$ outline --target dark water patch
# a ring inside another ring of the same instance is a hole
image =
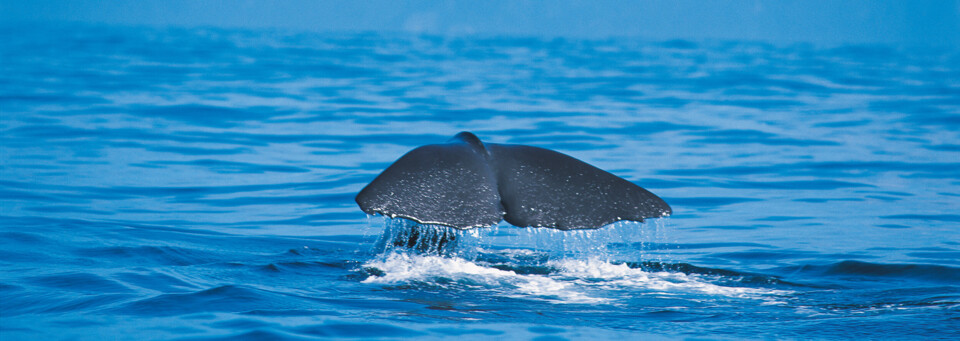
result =
[[[906,108],[904,111],[915,113],[906,119],[907,122],[920,126],[938,126],[943,129],[954,131],[960,130],[960,115],[953,112],[945,112],[946,110],[928,106]]]
[[[106,247],[84,248],[76,249],[73,253],[81,257],[98,259],[104,261],[123,261],[127,262],[136,260],[140,264],[149,264],[167,266],[184,266],[208,263],[213,260],[217,259],[217,255],[212,253],[180,247],[164,246],[117,246],[113,247]]]
[[[0,94],[0,103],[4,103],[4,105],[23,105],[27,107],[34,105],[46,105],[54,103],[72,105],[83,105],[104,104],[109,102],[101,98],[86,96],[80,96],[68,94],[45,93],[41,94],[36,93],[30,94]]]
[[[15,264],[19,263],[24,264],[45,265],[54,262],[62,261],[62,260],[50,255],[46,252],[30,250],[13,250],[15,251],[0,250],[0,263]]]
[[[903,199],[898,197],[882,196],[873,195],[869,195],[864,198],[879,200],[890,202],[902,200]]]
[[[75,206],[55,205],[50,205],[48,206],[40,206],[28,207],[24,208],[24,210],[36,212],[59,213],[79,213],[99,215],[115,215],[115,213],[113,212],[98,210]]]
[[[234,319],[219,321],[209,324],[210,327],[222,329],[235,330],[243,330],[258,329],[262,328],[267,329],[271,329],[277,326],[275,323],[270,323],[262,321],[245,318],[236,318]]]
[[[709,319],[711,316],[704,314],[691,313],[672,309],[664,309],[641,313],[639,317],[648,321],[656,321],[657,323],[666,322],[695,322]]]
[[[907,197],[911,197],[916,195],[914,194],[905,192],[891,191],[875,191],[872,193],[876,193],[894,196]]]
[[[796,202],[817,203],[824,203],[837,201],[844,202],[853,202],[866,201],[861,198],[803,198],[799,199],[792,199]]]
[[[850,121],[838,121],[817,123],[812,126],[816,127],[837,128],[841,128],[860,127],[867,126],[873,122],[869,120],[852,120]]]
[[[431,328],[427,331],[444,335],[456,337],[460,336],[469,335],[475,335],[496,336],[505,334],[505,332],[491,329],[467,328]]]
[[[51,202],[55,202],[59,203],[69,201],[63,199],[52,196],[39,194],[31,192],[25,191],[5,189],[0,189],[0,198],[6,200],[29,201]]]
[[[8,160],[36,160],[51,161],[55,161],[57,158],[51,155],[29,154],[21,154],[19,155],[10,155]]]
[[[397,338],[421,336],[427,334],[421,331],[384,324],[372,323],[353,324],[351,323],[326,323],[328,324],[301,326],[303,327],[290,328],[289,331],[294,333],[316,337],[362,338]]]
[[[343,314],[335,311],[315,310],[306,310],[291,309],[287,310],[255,310],[239,313],[242,315],[271,317],[288,317],[311,316],[342,316]]]
[[[101,326],[108,325],[108,323],[103,321],[99,321],[87,319],[70,319],[64,320],[52,321],[52,325],[53,324],[65,327],[74,328],[78,328],[94,326]]]
[[[941,286],[934,286],[930,287],[902,288],[869,291],[855,295],[858,299],[854,302],[833,302],[816,307],[832,314],[887,314],[893,312],[905,310],[911,310],[915,312],[927,310],[948,311],[960,302],[960,297],[953,288]],[[942,318],[949,316],[949,312],[936,319],[929,319],[930,322],[943,322]],[[909,319],[910,315],[904,315]]]
[[[837,263],[822,265],[805,265],[797,267],[792,271],[807,273],[818,276],[828,276],[847,277],[851,279],[866,279],[870,280],[893,279],[909,281],[913,280],[950,283],[960,282],[960,268],[951,267],[940,265],[916,264],[883,264],[849,260]]]
[[[351,105],[362,106],[366,105],[371,106],[379,104],[374,101],[364,100],[356,98],[339,97],[329,100],[325,102],[330,104],[347,105]]]
[[[940,259],[949,261],[960,262],[960,251],[941,251],[937,252],[910,252],[905,254],[908,256],[918,258],[924,258],[929,259],[940,260]]]
[[[37,246],[45,246],[56,243],[52,239],[44,237],[36,233],[22,232],[4,232],[0,234],[0,240],[21,244]]]
[[[686,40],[678,39],[673,39],[675,40],[670,40],[659,43],[658,45],[663,47],[672,49],[689,50],[697,49],[699,46],[697,43]]]
[[[890,60],[897,60],[893,57],[900,56],[900,51],[894,47],[882,45],[875,45],[860,44],[856,45],[845,45],[828,49],[830,55],[850,60],[860,61],[863,63],[881,63]]]
[[[93,274],[85,273],[65,273],[63,274],[51,275],[28,278],[27,281],[36,285],[62,290],[89,293],[127,293],[132,292],[132,290],[116,282]]]
[[[910,226],[897,224],[878,224],[873,226],[884,228],[899,229],[907,228],[910,228]]]
[[[271,310],[297,308],[302,309],[309,309],[311,305],[317,304],[308,299],[289,296],[237,285],[225,285],[209,289],[190,293],[169,293],[139,300],[129,303],[117,308],[118,313],[134,315],[157,316],[173,316],[204,312],[232,312],[237,313],[254,310]]]
[[[180,292],[184,291],[195,290],[197,286],[163,273],[152,272],[144,274],[140,273],[127,272],[114,275],[115,278],[122,281],[127,284],[161,292]]]
[[[960,152],[960,145],[952,144],[941,144],[937,145],[924,145],[923,148],[936,151],[959,152]]]
[[[944,109],[934,104],[931,99],[924,99],[920,100],[914,99],[897,99],[893,100],[882,100],[870,102],[869,107],[872,110],[900,113],[904,113],[909,115],[905,120],[912,123],[924,125],[927,124],[955,123],[960,123],[960,116],[947,114]],[[939,120],[943,120],[943,122],[936,122]]]
[[[769,97],[790,96],[790,92],[785,89],[767,88],[732,88],[723,90],[723,94],[733,97]],[[716,101],[711,104],[722,105],[729,105],[732,103],[728,101]],[[789,106],[794,106],[794,104],[790,104]]]
[[[9,292],[20,291],[24,289],[23,287],[15,285],[3,283],[0,283],[0,292]]]
[[[692,101],[688,99],[684,99],[672,96],[668,96],[662,97],[643,98],[642,103],[649,106],[669,108],[678,109],[682,108],[688,104],[692,102]]]
[[[132,163],[128,166],[140,168],[155,169],[165,169],[169,167],[152,164],[140,163]]]
[[[880,216],[879,218],[883,219],[902,220],[911,220],[930,221],[953,222],[960,222],[960,215],[952,214],[902,214],[898,215],[892,215]]]
[[[146,164],[157,165],[184,165],[208,168],[213,171],[219,173],[265,173],[269,172],[290,173],[305,173],[311,170],[293,166],[273,165],[257,164],[240,162],[209,159],[200,159],[202,160],[184,161],[150,161]]]
[[[688,275],[699,275],[716,276],[715,280],[726,286],[745,287],[760,285],[769,286],[783,285],[801,287],[807,287],[808,285],[793,283],[782,280],[776,276],[730,270],[725,269],[701,267],[686,263],[667,263],[661,262],[647,261],[645,262],[629,262],[623,263],[632,268],[652,272],[679,272]]]
[[[70,296],[57,294],[39,293],[32,293],[13,296],[4,299],[4,305],[0,305],[0,312],[7,316],[16,316],[24,314],[63,314],[99,310],[131,299],[135,295],[128,294],[102,293],[77,296]]]
[[[792,100],[767,99],[757,100],[748,100],[743,99],[739,100],[716,100],[708,102],[714,105],[734,106],[767,110],[786,110],[790,108],[806,105],[804,102]],[[783,139],[778,141],[781,143],[787,143],[789,144],[796,143],[797,140]],[[771,143],[768,141],[764,143]]]
[[[547,275],[555,273],[559,270],[554,267],[548,266],[526,265],[498,264],[495,264],[490,266],[493,268],[514,273],[521,275]]]
[[[332,269],[341,270],[352,270],[357,265],[350,262],[335,262],[313,261],[287,261],[268,264],[260,267],[259,267],[262,271],[269,272],[290,274],[295,273],[313,275]]]

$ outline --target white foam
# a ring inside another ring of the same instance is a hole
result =
[[[640,288],[665,294],[691,292],[720,296],[744,298],[762,298],[770,296],[778,296],[790,294],[786,291],[756,288],[736,287],[728,287],[709,283],[704,276],[674,272],[650,272],[640,269],[632,268],[625,264],[614,264],[596,259],[586,260],[565,259],[548,262],[548,265],[561,269],[559,275],[568,277],[581,285],[602,287],[607,289],[628,288]]]
[[[566,259],[548,261],[547,265],[560,270],[550,275],[532,274],[518,274],[512,271],[488,267],[462,258],[418,255],[406,253],[389,253],[366,263],[365,267],[377,268],[384,273],[380,276],[371,276],[362,282],[393,285],[419,282],[442,286],[451,281],[460,285],[481,288],[492,294],[508,297],[533,298],[559,303],[616,303],[606,297],[616,297],[615,292],[621,290],[668,296],[692,294],[763,300],[765,304],[777,304],[776,298],[790,292],[761,288],[729,287],[710,283],[708,276],[670,272],[650,272],[630,267],[625,264],[614,264],[597,259],[586,260]]]
[[[574,288],[574,284],[556,280],[542,275],[522,275],[511,271],[482,266],[461,258],[415,255],[404,253],[391,253],[379,259],[368,262],[364,266],[380,269],[384,276],[371,276],[362,282],[366,283],[397,284],[413,282],[432,282],[438,278],[447,278],[468,285],[480,285],[488,289],[506,289],[492,292],[512,297],[533,296],[559,303],[598,303],[605,300],[588,296]]]

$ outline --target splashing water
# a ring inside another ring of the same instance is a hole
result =
[[[608,245],[658,245],[664,243],[666,224],[660,219],[654,224],[618,222],[600,229],[566,231],[544,228],[519,228],[507,226],[461,230],[444,226],[419,224],[402,218],[383,218],[383,232],[375,247],[373,258],[364,264],[364,269],[372,275],[362,281],[370,284],[435,286],[448,290],[484,290],[504,297],[535,298],[555,303],[600,304],[616,304],[615,292],[626,290],[654,295],[672,295],[687,294],[755,299],[773,302],[773,297],[787,295],[789,291],[724,286],[711,283],[707,276],[666,271],[649,271],[615,260],[624,256],[642,260],[645,250],[638,250],[640,258],[619,254]],[[662,261],[662,254],[656,254],[657,264]],[[652,243],[644,243],[647,236],[653,237]],[[645,231],[649,226],[655,231]]]
[[[373,225],[379,223],[382,232],[372,251],[376,253],[383,253],[396,249],[412,249],[422,253],[446,255],[474,259],[478,256],[477,251],[482,250],[511,248],[533,250],[548,254],[555,258],[560,257],[603,259],[608,261],[625,256],[644,261],[649,250],[644,249],[648,245],[661,245],[667,243],[666,219],[654,219],[653,224],[627,221],[619,221],[597,229],[590,229],[565,231],[547,228],[520,228],[503,224],[487,228],[477,228],[463,230],[439,225],[421,224],[405,219],[368,216],[369,231],[374,229]],[[633,254],[625,255],[624,245],[638,245]],[[663,252],[658,252],[655,256],[658,261],[662,260]]]

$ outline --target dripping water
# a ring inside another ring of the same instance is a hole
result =
[[[618,221],[598,229],[562,230],[548,228],[528,227],[524,228],[501,224],[485,228],[459,229],[441,225],[423,224],[406,219],[368,216],[368,227],[364,232],[375,230],[374,225],[379,220],[381,232],[373,247],[372,254],[385,254],[395,252],[411,252],[419,254],[461,258],[474,261],[485,254],[495,253],[525,255],[535,254],[545,261],[549,259],[564,259],[597,260],[605,262],[640,261],[663,261],[664,248],[659,246],[668,244],[665,219],[656,219],[651,223],[642,223],[630,221]]]

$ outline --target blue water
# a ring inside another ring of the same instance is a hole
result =
[[[960,50],[854,46],[777,45],[731,41],[658,41],[467,37],[71,26],[50,28],[6,27],[0,30],[0,332],[3,340],[200,339],[422,338],[505,339],[915,339],[960,338]],[[594,231],[561,231],[501,226],[461,232],[456,252],[441,258],[390,247],[390,237],[409,223],[364,215],[352,200],[358,191],[404,152],[422,144],[441,143],[464,129],[488,142],[534,145],[558,150],[610,171],[665,198],[675,215],[644,223],[622,222]]]

